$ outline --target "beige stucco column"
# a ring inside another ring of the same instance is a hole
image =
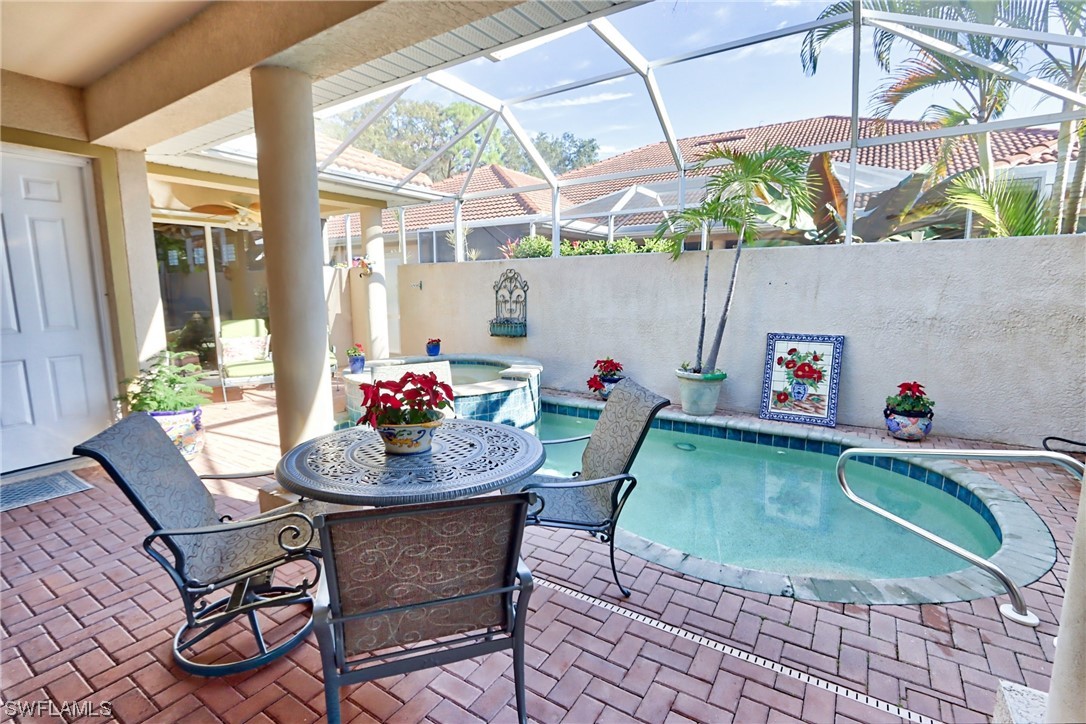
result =
[[[311,82],[306,74],[284,67],[264,66],[252,69],[253,112],[258,154],[258,171],[270,317],[273,339],[274,372],[281,451],[285,452],[301,442],[331,430],[334,421],[327,361],[328,339],[323,282],[323,260],[316,164]]]
[[[386,358],[390,355],[389,338],[388,303],[386,265],[381,223],[381,210],[376,208],[362,208],[360,212],[362,235],[366,255],[373,263],[374,272],[368,279],[368,319],[370,348],[374,359]]]
[[[1086,720],[1086,610],[1086,496],[1080,492],[1080,499],[1058,632],[1058,639],[1052,671],[1045,722],[1062,722],[1080,722]]]

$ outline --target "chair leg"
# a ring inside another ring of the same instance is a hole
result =
[[[515,636],[513,648],[515,693],[519,724],[526,724],[526,698],[524,678],[525,661],[524,652],[524,642],[523,633],[519,636]]]
[[[340,724],[341,718],[339,688],[336,684],[329,686],[326,682],[325,688],[326,710],[328,724]]]
[[[624,597],[630,597],[631,593],[628,589],[623,586],[619,578],[615,560],[615,528],[612,524],[609,534],[610,559],[612,570],[616,583]]]

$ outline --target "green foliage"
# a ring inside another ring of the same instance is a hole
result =
[[[126,402],[131,411],[144,411],[148,412],[185,410],[195,407],[207,401],[203,394],[212,392],[210,387],[201,383],[196,375],[203,371],[198,365],[190,364],[179,366],[172,364],[170,354],[164,354],[136,377],[124,380],[124,384],[128,386],[128,393],[118,397],[118,401]]]
[[[609,241],[605,239],[593,239],[577,241],[561,240],[561,256],[578,256],[624,254],[669,251],[668,244],[655,239],[650,239],[639,241],[627,236]]]
[[[552,256],[552,243],[550,238],[537,234],[535,235],[527,235],[516,240],[507,241],[500,249],[504,258],[542,258]]]
[[[982,225],[990,236],[999,237],[1034,236],[1053,232],[1054,219],[1046,218],[1044,203],[1035,187],[1028,183],[1003,176],[991,179],[975,171],[960,175],[952,181],[947,191],[947,198],[950,203],[972,212],[983,220]]]
[[[412,169],[416,168],[483,114],[485,110],[473,104],[460,101],[443,106],[433,101],[410,101],[400,99],[365,130],[352,145]],[[598,160],[598,144],[594,138],[581,139],[568,132],[557,137],[540,132],[532,140],[556,175],[594,163]],[[447,150],[425,171],[435,182],[468,170],[479,146],[482,142],[487,124],[483,123]],[[537,174],[538,170],[509,130],[492,134],[480,158],[481,166],[495,163],[526,173]],[[380,101],[374,102],[319,122],[318,131],[342,140],[376,108]]]

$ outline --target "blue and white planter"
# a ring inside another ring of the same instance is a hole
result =
[[[899,412],[886,407],[884,411],[884,416],[889,433],[895,438],[906,441],[921,441],[931,432],[933,421],[933,411],[921,414],[910,412]]]
[[[358,374],[362,372],[365,366],[366,359],[364,355],[357,355],[353,356],[349,356],[348,359],[350,373],[354,374]]]

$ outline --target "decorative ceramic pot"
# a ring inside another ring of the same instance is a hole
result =
[[[597,393],[604,401],[608,399],[614,386],[624,378],[624,376],[600,376],[600,380],[604,386],[603,390],[598,390]]]
[[[442,424],[443,420],[439,419],[425,423],[408,425],[382,425],[377,428],[388,454],[407,455],[427,453],[431,451],[433,436],[437,428]]]
[[[205,441],[201,417],[202,409],[198,406],[190,409],[175,411],[157,411],[148,413],[157,421],[186,460],[191,460],[202,451]]]
[[[429,356],[436,356],[440,354],[440,343],[435,344],[426,344],[426,354]]]
[[[358,355],[354,356],[349,356],[348,359],[350,371],[353,374],[358,374],[362,372],[365,366],[366,359],[364,355]]]
[[[723,381],[727,378],[727,374],[722,372],[705,374],[688,372],[681,370],[675,370],[679,381],[680,396],[683,413],[693,415],[711,415],[715,410],[717,406]]]
[[[931,431],[933,414],[930,410],[928,413],[901,412],[888,408],[884,408],[884,415],[889,433],[895,438],[907,441],[920,441]]]
[[[798,401],[805,399],[809,391],[809,388],[807,384],[802,382],[797,381],[792,383],[791,388],[791,396],[793,400]]]

